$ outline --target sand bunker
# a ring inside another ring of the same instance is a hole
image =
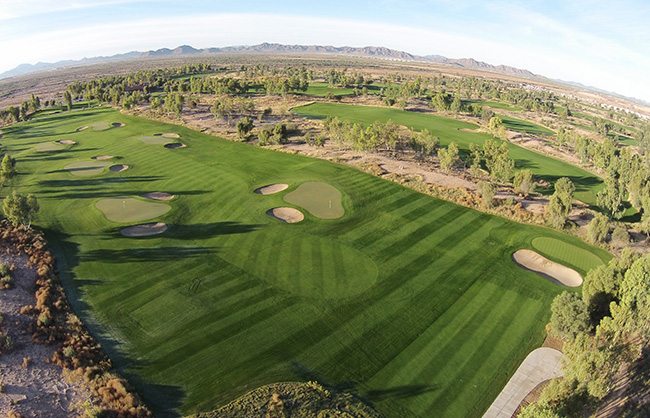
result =
[[[91,159],[96,160],[104,160],[111,159],[114,157],[111,155],[101,155],[99,156],[91,157]]]
[[[170,149],[175,149],[182,148],[186,147],[186,145],[182,143],[167,143],[169,144],[165,144],[164,147]]]
[[[112,165],[114,166],[110,166],[109,169],[112,172],[120,172],[124,171],[129,168],[128,165]]]
[[[45,142],[47,143],[43,143],[35,145],[34,148],[37,151],[42,152],[46,152],[62,150],[64,148],[62,145],[55,143],[49,142]]]
[[[97,122],[91,125],[94,130],[105,130],[110,128],[112,126],[107,122]]]
[[[549,260],[534,251],[524,249],[516,251],[512,256],[514,262],[521,267],[534,272],[552,281],[565,286],[574,287],[580,286],[583,280],[579,273],[572,269]]]
[[[126,125],[123,123],[119,123],[118,122],[110,124],[114,127],[122,127]]]
[[[60,140],[55,142],[65,145],[71,145],[76,144],[76,142],[71,140]]]
[[[76,132],[77,131],[82,131],[89,128],[89,126],[82,126],[84,127],[77,128]]]
[[[255,190],[254,193],[264,195],[268,195],[277,193],[282,191],[288,188],[288,184],[273,184],[262,187],[261,187]]]
[[[288,223],[296,223],[302,221],[304,217],[303,213],[298,210],[294,208],[286,207],[277,207],[267,211],[266,214],[279,220]]]
[[[161,136],[167,138],[180,138],[180,135],[175,133],[162,133]]]
[[[171,194],[164,192],[151,192],[143,194],[139,196],[146,199],[161,201],[165,201],[173,199],[175,196]]]
[[[141,237],[155,235],[160,234],[164,232],[168,229],[166,224],[158,222],[159,223],[149,223],[131,226],[123,228],[120,231],[121,234],[128,237]]]

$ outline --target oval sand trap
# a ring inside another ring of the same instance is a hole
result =
[[[91,158],[91,159],[96,160],[104,160],[111,159],[114,157],[111,155],[99,155],[101,156],[96,156]]]
[[[116,122],[111,124],[113,127],[122,127],[126,125],[123,123]]]
[[[76,132],[77,131],[82,131],[89,128],[89,126],[82,126],[84,127],[77,128]]]
[[[293,191],[284,196],[284,200],[289,203],[299,206],[305,209],[315,216],[322,219],[332,219],[339,218],[344,215],[344,210],[342,204],[342,196],[340,191],[334,187],[326,183],[320,182],[305,182]]]
[[[186,146],[185,144],[181,143],[169,143],[164,145],[165,148],[172,149],[185,148]]]
[[[60,141],[55,141],[63,145],[72,145],[76,144],[76,142],[71,140],[58,140]]]
[[[294,208],[286,207],[277,207],[267,211],[266,214],[281,221],[288,223],[296,223],[302,221],[304,217],[303,213],[298,210]]]
[[[90,160],[92,161],[81,161],[69,164],[64,167],[67,170],[72,174],[78,176],[91,176],[101,174],[105,168],[112,163],[104,161]]]
[[[164,133],[160,136],[167,138],[180,138],[180,135],[175,133]]]
[[[151,192],[140,195],[140,197],[147,199],[159,201],[166,201],[170,200],[174,198],[174,195],[164,192]]]
[[[128,165],[112,165],[114,166],[110,166],[109,169],[112,172],[121,172],[126,170],[129,168]]]
[[[34,148],[36,151],[43,152],[48,152],[61,150],[64,148],[62,145],[55,143],[49,142],[45,142],[47,143],[43,143],[35,145]]]
[[[273,184],[262,187],[261,187],[255,190],[254,193],[264,195],[268,195],[277,193],[282,191],[288,188],[288,184]]]
[[[94,205],[103,212],[107,219],[114,222],[135,222],[149,220],[160,216],[168,212],[172,208],[168,205],[163,203],[158,203],[150,202],[126,196],[117,196],[119,197],[105,198],[100,200]]]
[[[155,235],[160,234],[164,232],[168,229],[166,224],[158,222],[156,223],[149,223],[131,226],[123,228],[120,231],[121,234],[128,237],[141,237]]]
[[[574,287],[580,286],[583,280],[579,273],[572,269],[549,260],[534,251],[523,249],[515,252],[512,256],[514,262],[521,267],[534,272],[554,282],[565,286]]]

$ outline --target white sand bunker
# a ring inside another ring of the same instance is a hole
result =
[[[303,213],[298,210],[294,208],[286,207],[277,207],[267,211],[266,214],[281,221],[288,223],[296,223],[302,221],[304,217]]]
[[[186,147],[186,145],[182,143],[167,143],[169,144],[165,144],[164,147],[170,149],[175,149],[182,148]]]
[[[161,201],[167,201],[173,199],[175,196],[171,194],[164,192],[151,192],[143,194],[139,196],[146,199]]]
[[[163,133],[160,135],[166,138],[180,138],[180,135],[175,133]]]
[[[136,225],[131,226],[123,228],[120,231],[121,234],[128,237],[141,237],[155,235],[160,234],[164,232],[168,229],[167,224],[158,222],[156,223],[148,223]]]
[[[124,171],[129,168],[128,165],[112,165],[114,166],[110,166],[109,169],[112,172],[120,172]]]
[[[77,131],[82,131],[89,128],[89,126],[85,126],[77,128],[76,132]]]
[[[288,184],[271,184],[266,186],[262,187],[259,188],[254,191],[254,193],[264,195],[268,195],[277,193],[282,191],[288,188]]]
[[[76,142],[71,140],[59,140],[55,142],[65,145],[71,145],[76,144]]]
[[[91,157],[91,159],[96,160],[104,160],[111,159],[114,157],[111,155],[101,155],[99,156]]]
[[[111,124],[113,127],[122,127],[126,125],[123,123],[116,122]]]
[[[579,273],[572,269],[549,260],[534,251],[524,249],[516,251],[512,256],[514,262],[521,267],[534,272],[554,282],[565,286],[574,287],[580,286],[584,280]]]

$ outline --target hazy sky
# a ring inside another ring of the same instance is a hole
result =
[[[452,58],[470,57],[496,65],[503,64],[523,68],[548,77],[575,81],[650,101],[650,0],[477,1],[441,0],[325,1],[321,2],[224,0],[215,1],[51,0],[0,0],[0,73],[23,63],[47,62],[177,46],[187,44],[197,48],[255,44],[263,42],[344,46],[383,46],[421,55],[437,54]]]

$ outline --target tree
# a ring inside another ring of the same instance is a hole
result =
[[[493,116],[488,123],[488,128],[491,133],[495,136],[502,139],[506,139],[506,134],[505,127],[501,118],[497,116]]]
[[[14,177],[15,173],[15,167],[16,161],[12,157],[7,154],[5,154],[0,165],[0,184],[4,186],[8,180]]]
[[[72,97],[69,91],[66,90],[64,93],[63,97],[68,111],[70,111],[72,108]]]
[[[635,261],[626,272],[620,286],[620,302],[616,305],[612,306],[612,321],[623,331],[642,336],[647,341],[650,337],[650,256],[646,256]]]
[[[606,178],[605,183],[606,187],[596,195],[598,205],[607,211],[610,219],[614,218],[619,219],[621,218],[625,210],[623,203],[625,191],[621,185],[619,180],[609,174]]]
[[[450,110],[455,113],[461,113],[463,109],[463,105],[462,102],[458,96],[459,95],[456,95],[453,100],[450,106]]]
[[[15,226],[19,224],[25,225],[29,229],[34,216],[40,209],[37,200],[33,195],[29,194],[26,197],[14,191],[3,200],[3,211],[6,218]]]
[[[477,184],[478,189],[480,193],[484,203],[488,208],[492,208],[494,205],[494,197],[497,191],[497,185],[488,181],[486,182],[482,181]]]
[[[535,184],[533,178],[533,172],[527,169],[524,169],[517,172],[514,178],[513,183],[514,188],[517,192],[522,194],[526,196],[532,193],[535,188]]]
[[[238,122],[236,126],[237,132],[239,138],[244,139],[252,129],[253,127],[253,120],[249,117],[244,117],[243,119]]]
[[[597,213],[594,217],[589,224],[587,232],[587,237],[590,242],[595,244],[604,242],[607,236],[609,229],[609,225],[608,218],[601,213]]]
[[[454,165],[458,162],[458,149],[457,145],[452,141],[447,148],[443,148],[438,151],[438,155],[441,169],[445,172],[449,172]]]
[[[471,162],[470,171],[472,177],[476,178],[480,177],[483,171],[481,167],[482,153],[481,148],[477,145],[471,142],[469,147],[470,153],[470,158],[469,158]]]
[[[567,340],[573,340],[578,334],[589,332],[591,329],[590,319],[586,304],[576,293],[570,293],[565,291],[554,298],[551,308],[551,328],[556,335]]]
[[[566,215],[568,215],[571,209],[572,204],[575,190],[575,187],[569,178],[563,177],[556,181],[554,188],[555,190],[554,194],[558,195],[566,211]]]

